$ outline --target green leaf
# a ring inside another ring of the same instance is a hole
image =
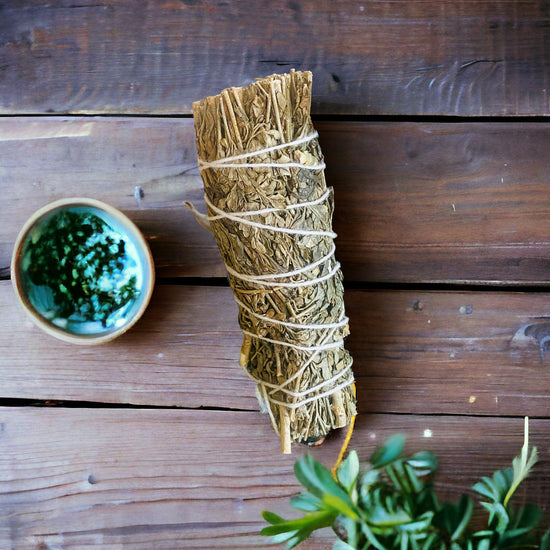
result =
[[[494,521],[496,520],[496,524],[493,528],[497,533],[501,534],[507,529],[510,519],[508,513],[506,509],[500,502],[490,503],[482,502],[481,505],[483,506],[490,512],[489,523],[490,526],[494,525]]]
[[[357,550],[357,547],[355,546],[350,545],[343,541],[339,540],[333,545],[332,550]]]
[[[264,520],[273,525],[284,523],[286,520],[280,516],[272,512],[268,511],[262,511],[262,516]]]
[[[507,469],[505,470],[500,470],[496,471],[493,475],[493,480],[500,496],[498,502],[502,503],[503,500],[502,495],[505,496],[511,485],[513,478],[513,469]]]
[[[537,506],[530,504],[528,504],[520,508],[520,509],[510,520],[507,530],[502,534],[501,541],[508,543],[516,541],[517,542],[525,542],[529,535],[539,523],[543,514],[542,510]]]
[[[325,493],[330,493],[346,501],[351,505],[347,494],[334,480],[330,471],[323,466],[310,455],[306,455],[295,463],[294,470],[297,480],[314,495],[322,499]]]
[[[477,548],[477,550],[491,550],[490,545],[490,539],[483,539],[479,541]]]
[[[346,541],[348,545],[358,548],[361,535],[361,527],[359,523],[346,516],[339,516],[335,521],[333,529],[339,538]]]
[[[280,522],[262,529],[261,534],[265,536],[273,536],[273,542],[279,543],[282,542],[287,542],[287,547],[292,548],[310,536],[313,531],[322,528],[331,526],[334,522],[337,516],[335,512],[322,511],[309,514],[299,519]]]
[[[298,526],[293,524],[293,521],[298,521],[302,522],[304,518],[297,520],[287,521],[269,526],[265,527],[261,530],[261,534],[265,536],[273,536],[278,535],[282,533],[286,533],[297,532],[302,525]]]
[[[385,471],[388,476],[396,489],[401,493],[405,493],[407,494],[415,492],[412,487],[409,479],[407,474],[404,469],[404,462],[401,460],[397,460],[389,464],[385,467]]]
[[[534,529],[538,524],[542,518],[544,512],[539,507],[532,504],[527,504],[522,507],[513,516],[513,522],[512,527],[515,529]]]
[[[542,538],[541,543],[540,550],[550,550],[550,527],[546,532]]]
[[[431,475],[436,472],[438,467],[438,463],[437,459],[434,454],[428,451],[422,451],[415,454],[405,462],[413,468],[417,476],[421,477]]]
[[[291,499],[290,504],[295,508],[302,511],[309,512],[321,510],[324,506],[322,500],[310,493],[303,493],[298,496]]]
[[[427,510],[431,510],[437,512],[441,509],[441,505],[439,502],[432,486],[428,485],[429,486],[425,486],[421,493],[418,494],[416,502],[417,510],[420,513]]]
[[[413,521],[400,525],[397,528],[398,531],[413,532],[425,531],[431,526],[433,517],[434,517],[434,512],[427,512]]]
[[[347,457],[341,464],[336,473],[339,482],[350,494],[356,483],[359,473],[360,465],[358,456],[356,451],[352,450]]]
[[[475,532],[472,536],[473,539],[478,539],[489,538],[495,533],[491,530],[486,529],[481,531]]]
[[[427,535],[422,546],[422,550],[445,550],[444,543],[440,541],[438,533],[432,532]],[[452,547],[451,545],[451,550],[453,550]]]
[[[403,462],[403,471],[407,478],[410,484],[411,490],[410,492],[416,493],[420,493],[424,488],[425,484],[419,477],[416,471],[408,462]]]
[[[380,468],[393,462],[401,457],[403,452],[405,441],[405,436],[401,434],[397,434],[392,437],[381,447],[375,450],[371,457],[370,461],[373,467]]]
[[[459,521],[453,526],[454,528],[451,534],[451,541],[457,541],[464,533],[470,523],[474,509],[474,503],[471,498],[467,497],[466,495],[462,495],[456,509],[456,517]]]
[[[370,545],[374,546],[377,550],[387,550],[378,540],[372,531],[366,523],[362,523],[361,528],[362,526],[362,531],[365,536],[370,544]],[[366,544],[365,548],[370,548]]]
[[[496,496],[493,490],[492,483],[491,479],[484,476],[482,477],[480,482],[475,483],[472,489],[480,495],[485,497],[492,501],[498,501],[498,493]]]
[[[510,467],[510,469],[496,471],[491,478],[483,477],[482,480],[474,485],[473,489],[481,495],[487,497],[491,502],[498,503],[503,503],[507,493],[512,485],[513,477],[513,471]]]
[[[301,542],[306,539],[301,539],[298,534],[298,531],[290,531],[288,532],[279,534],[272,537],[272,542],[275,544],[287,543],[287,548],[292,548]]]
[[[376,469],[369,469],[362,477],[360,483],[362,489],[367,488],[371,486],[378,482],[380,475],[380,471]]]
[[[336,514],[332,512],[322,511],[306,515],[302,518],[275,523],[261,530],[263,535],[270,536],[282,533],[296,530],[309,529],[314,530],[325,526],[332,525],[332,521],[336,518]],[[330,520],[330,523],[326,523]]]
[[[348,503],[341,499],[331,494],[325,494],[323,497],[323,503],[328,507],[334,510],[343,515],[355,520],[359,518],[355,510]]]
[[[424,488],[424,484],[418,477],[415,471],[408,463],[403,460],[397,460],[387,466],[386,467],[386,472],[392,481],[398,491],[407,494],[412,494],[419,493]]]
[[[412,518],[404,509],[400,508],[393,510],[389,510],[379,504],[377,507],[369,511],[368,520],[371,525],[380,528],[393,528],[411,522]]]

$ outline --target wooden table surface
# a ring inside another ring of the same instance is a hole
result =
[[[289,515],[289,497],[300,491],[292,472],[294,460],[308,452],[331,467],[343,440],[339,432],[313,452],[299,445],[284,457],[267,418],[259,413],[253,384],[237,365],[241,339],[235,306],[215,241],[183,206],[185,200],[202,203],[202,183],[198,172],[191,103],[228,87],[246,85],[258,77],[295,68],[314,72],[313,116],[327,164],[326,178],[334,188],[337,255],[343,267],[351,334],[346,343],[355,360],[359,414],[351,445],[365,461],[377,444],[397,432],[406,433],[410,450],[430,449],[440,457],[439,484],[444,495],[455,498],[482,476],[509,465],[523,441],[523,416],[531,416],[531,438],[541,457],[522,494],[550,511],[550,293],[550,6],[540,1],[301,0],[285,1],[153,0],[5,0],[0,9],[0,550],[64,550],[263,549],[270,542],[259,535],[263,508]],[[121,209],[145,232],[156,263],[157,284],[147,313],[130,332],[101,347],[77,347],[54,339],[32,326],[18,304],[8,274],[15,237],[26,219],[42,204],[70,196],[96,197]],[[329,531],[302,545],[303,549],[330,549],[333,538]]]

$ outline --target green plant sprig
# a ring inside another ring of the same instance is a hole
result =
[[[512,468],[495,472],[492,477],[484,477],[472,487],[481,500],[480,505],[489,512],[486,529],[475,531],[471,526],[474,510],[474,499],[463,494],[457,503],[440,503],[434,491],[433,478],[437,468],[437,459],[432,453],[425,451],[406,457],[404,453],[405,436],[396,435],[375,451],[366,465],[361,466],[356,452],[352,451],[338,468],[334,479],[330,471],[308,455],[296,461],[294,471],[297,479],[307,490],[291,500],[291,505],[306,514],[300,519],[287,520],[271,512],[263,511],[263,517],[270,525],[262,530],[262,535],[271,536],[274,543],[286,543],[287,548],[293,548],[306,539],[317,529],[331,526],[338,538],[332,550],[478,550],[531,549],[550,550],[550,528],[538,543],[535,530],[542,517],[542,509],[529,503],[516,509],[510,502],[518,487],[526,478],[537,460],[536,448],[529,448],[528,435],[528,419],[525,423],[525,439],[520,455],[514,459]]]

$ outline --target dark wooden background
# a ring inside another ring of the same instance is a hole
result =
[[[509,465],[523,442],[523,416],[531,416],[531,439],[542,457],[521,495],[550,510],[550,306],[550,1],[295,0],[291,1],[4,0],[0,10],[0,549],[264,549],[269,543],[259,535],[262,508],[289,515],[288,498],[299,491],[291,466],[308,449],[295,445],[291,457],[280,455],[277,438],[258,409],[253,385],[237,365],[241,340],[236,310],[215,243],[182,205],[184,200],[201,202],[202,184],[197,169],[191,103],[226,87],[246,85],[255,78],[295,68],[314,73],[313,115],[327,163],[326,176],[335,189],[337,252],[344,273],[360,413],[351,444],[365,461],[377,444],[396,432],[406,433],[410,450],[430,449],[440,457],[439,483],[444,497],[456,498],[481,476]],[[15,235],[32,212],[47,202],[69,196],[90,196],[113,204],[134,219],[150,241],[159,279],[150,307],[134,330],[102,347],[77,347],[54,340],[31,325],[18,305],[8,275]],[[335,460],[344,434],[336,434],[313,454],[329,467]],[[331,548],[331,532],[317,536],[303,548]]]

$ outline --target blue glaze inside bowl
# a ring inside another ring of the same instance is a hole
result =
[[[31,228],[23,242],[19,272],[23,291],[33,309],[47,321],[62,330],[77,335],[89,336],[102,335],[119,329],[132,319],[139,309],[143,300],[147,274],[145,252],[136,245],[135,239],[119,220],[100,209],[89,206],[63,206],[48,213]]]

